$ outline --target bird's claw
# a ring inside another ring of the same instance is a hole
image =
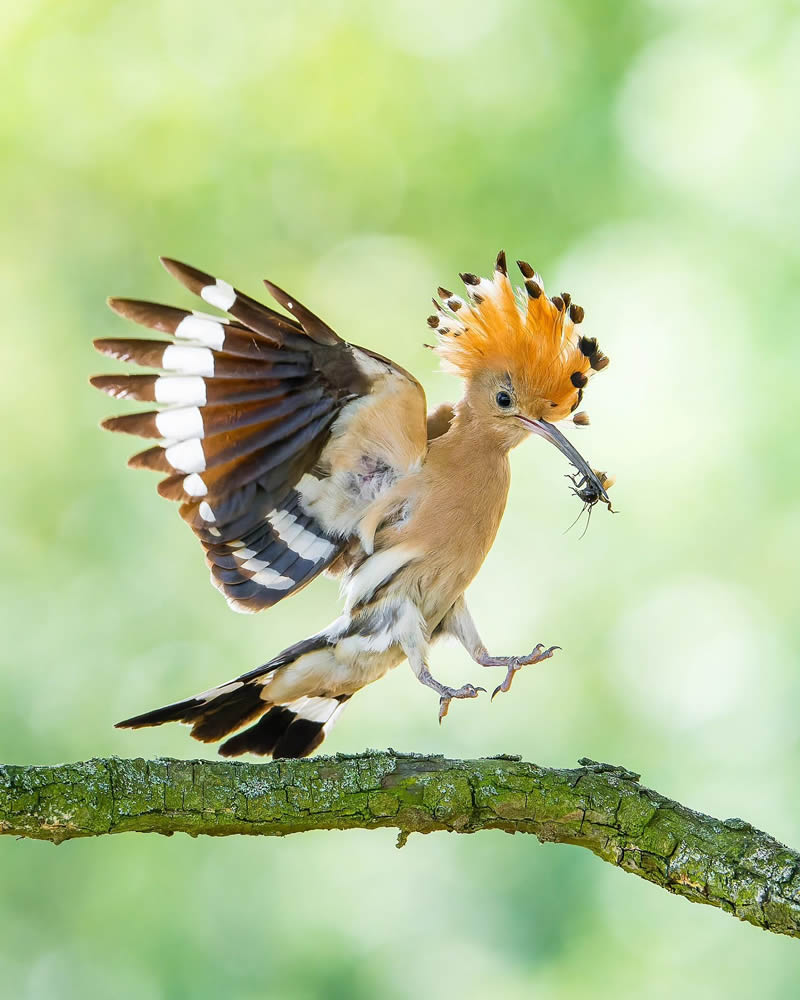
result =
[[[445,688],[440,697],[439,724],[447,714],[451,700],[456,699],[476,698],[480,692],[487,693],[485,688],[467,683],[458,689],[449,688]]]
[[[562,647],[555,645],[545,649],[541,642],[527,656],[515,657],[509,657],[507,673],[503,681],[492,692],[491,701],[500,692],[505,693],[509,691],[515,674],[522,666],[540,662],[551,657],[555,651]]]

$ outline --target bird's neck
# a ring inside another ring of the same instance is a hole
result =
[[[446,476],[454,485],[458,481],[460,490],[470,494],[475,490],[478,498],[483,497],[480,506],[493,506],[492,499],[496,500],[501,510],[504,506],[510,481],[510,466],[508,456],[508,448],[498,436],[495,429],[479,416],[466,400],[462,399],[454,408],[454,416],[447,432],[431,442],[429,456],[430,466],[446,470]]]
[[[506,504],[510,483],[510,467],[507,450],[463,399],[454,409],[454,417],[447,432],[431,441],[420,479],[421,488],[413,515],[405,529],[413,542],[418,541],[430,554],[425,571],[436,584],[430,588],[444,604],[439,610],[443,612],[468,585],[482,564],[495,538]],[[430,551],[430,539],[436,539],[435,552]]]
[[[482,460],[494,464],[507,465],[507,453],[515,442],[510,441],[495,424],[478,413],[470,403],[468,397],[464,397],[454,407],[454,416],[446,437],[450,439],[451,446],[468,450],[475,459],[479,454]]]

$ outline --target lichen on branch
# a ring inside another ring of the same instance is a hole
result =
[[[800,855],[740,819],[721,820],[697,813],[641,785],[637,774],[626,769],[583,759],[576,769],[549,769],[508,756],[463,761],[391,751],[256,763],[224,761],[108,758],[54,766],[0,765],[0,834],[60,842],[74,838],[129,832],[223,836],[237,834],[281,836],[310,830],[397,828],[400,847],[411,833],[442,831],[469,833],[490,829],[535,835],[541,842],[566,843],[587,848],[600,858],[694,902],[716,906],[740,919],[771,931],[800,938]]]

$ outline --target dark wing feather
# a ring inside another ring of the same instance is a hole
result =
[[[161,495],[181,503],[180,512],[204,544],[213,581],[237,610],[255,611],[271,605],[308,583],[340,553],[343,542],[328,535],[316,520],[301,509],[295,485],[313,467],[328,440],[331,427],[347,403],[369,391],[369,382],[353,356],[352,349],[315,315],[275,285],[267,284],[275,299],[293,314],[286,317],[208,274],[166,258],[165,267],[190,290],[231,317],[220,317],[132,299],[109,299],[113,311],[152,330],[172,336],[173,340],[105,339],[94,342],[100,353],[166,373],[94,376],[91,383],[111,396],[164,404],[163,408],[111,418],[103,422],[104,428],[162,442],[132,457],[130,465],[166,473],[158,488]]]

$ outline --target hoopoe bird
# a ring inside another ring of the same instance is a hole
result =
[[[494,542],[511,483],[508,452],[533,433],[555,444],[575,467],[575,491],[588,507],[607,498],[611,480],[592,469],[555,424],[571,417],[576,424],[589,423],[579,408],[588,379],[609,363],[594,339],[580,334],[584,312],[566,293],[548,298],[539,275],[526,262],[518,262],[525,286],[514,292],[501,251],[491,279],[464,273],[465,298],[439,287],[435,314],[428,319],[443,367],[463,379],[463,398],[427,413],[424,390],[412,374],[374,351],[348,343],[302,304],[270,281],[264,282],[283,314],[249,297],[226,282],[168,258],[162,261],[169,273],[225,317],[129,299],[109,299],[115,313],[174,339],[101,339],[94,343],[100,353],[163,373],[93,376],[91,384],[114,397],[158,403],[160,408],[107,419],[103,427],[160,442],[130,458],[129,465],[163,472],[158,493],[180,504],[179,511],[202,543],[213,582],[236,612],[258,612],[303,589],[323,571],[342,580],[344,612],[325,629],[289,647],[263,665],[210,690],[116,724],[133,729],[175,721],[190,724],[192,737],[207,743],[220,741],[219,754],[301,757],[317,749],[353,694],[407,659],[418,680],[437,693],[440,723],[453,699],[472,699],[483,689],[470,683],[450,688],[433,677],[428,666],[430,644],[441,636],[454,636],[478,665],[507,671],[493,694],[508,691],[519,668],[550,658],[557,647],[538,644],[525,656],[491,656],[482,641],[463,596]]]

